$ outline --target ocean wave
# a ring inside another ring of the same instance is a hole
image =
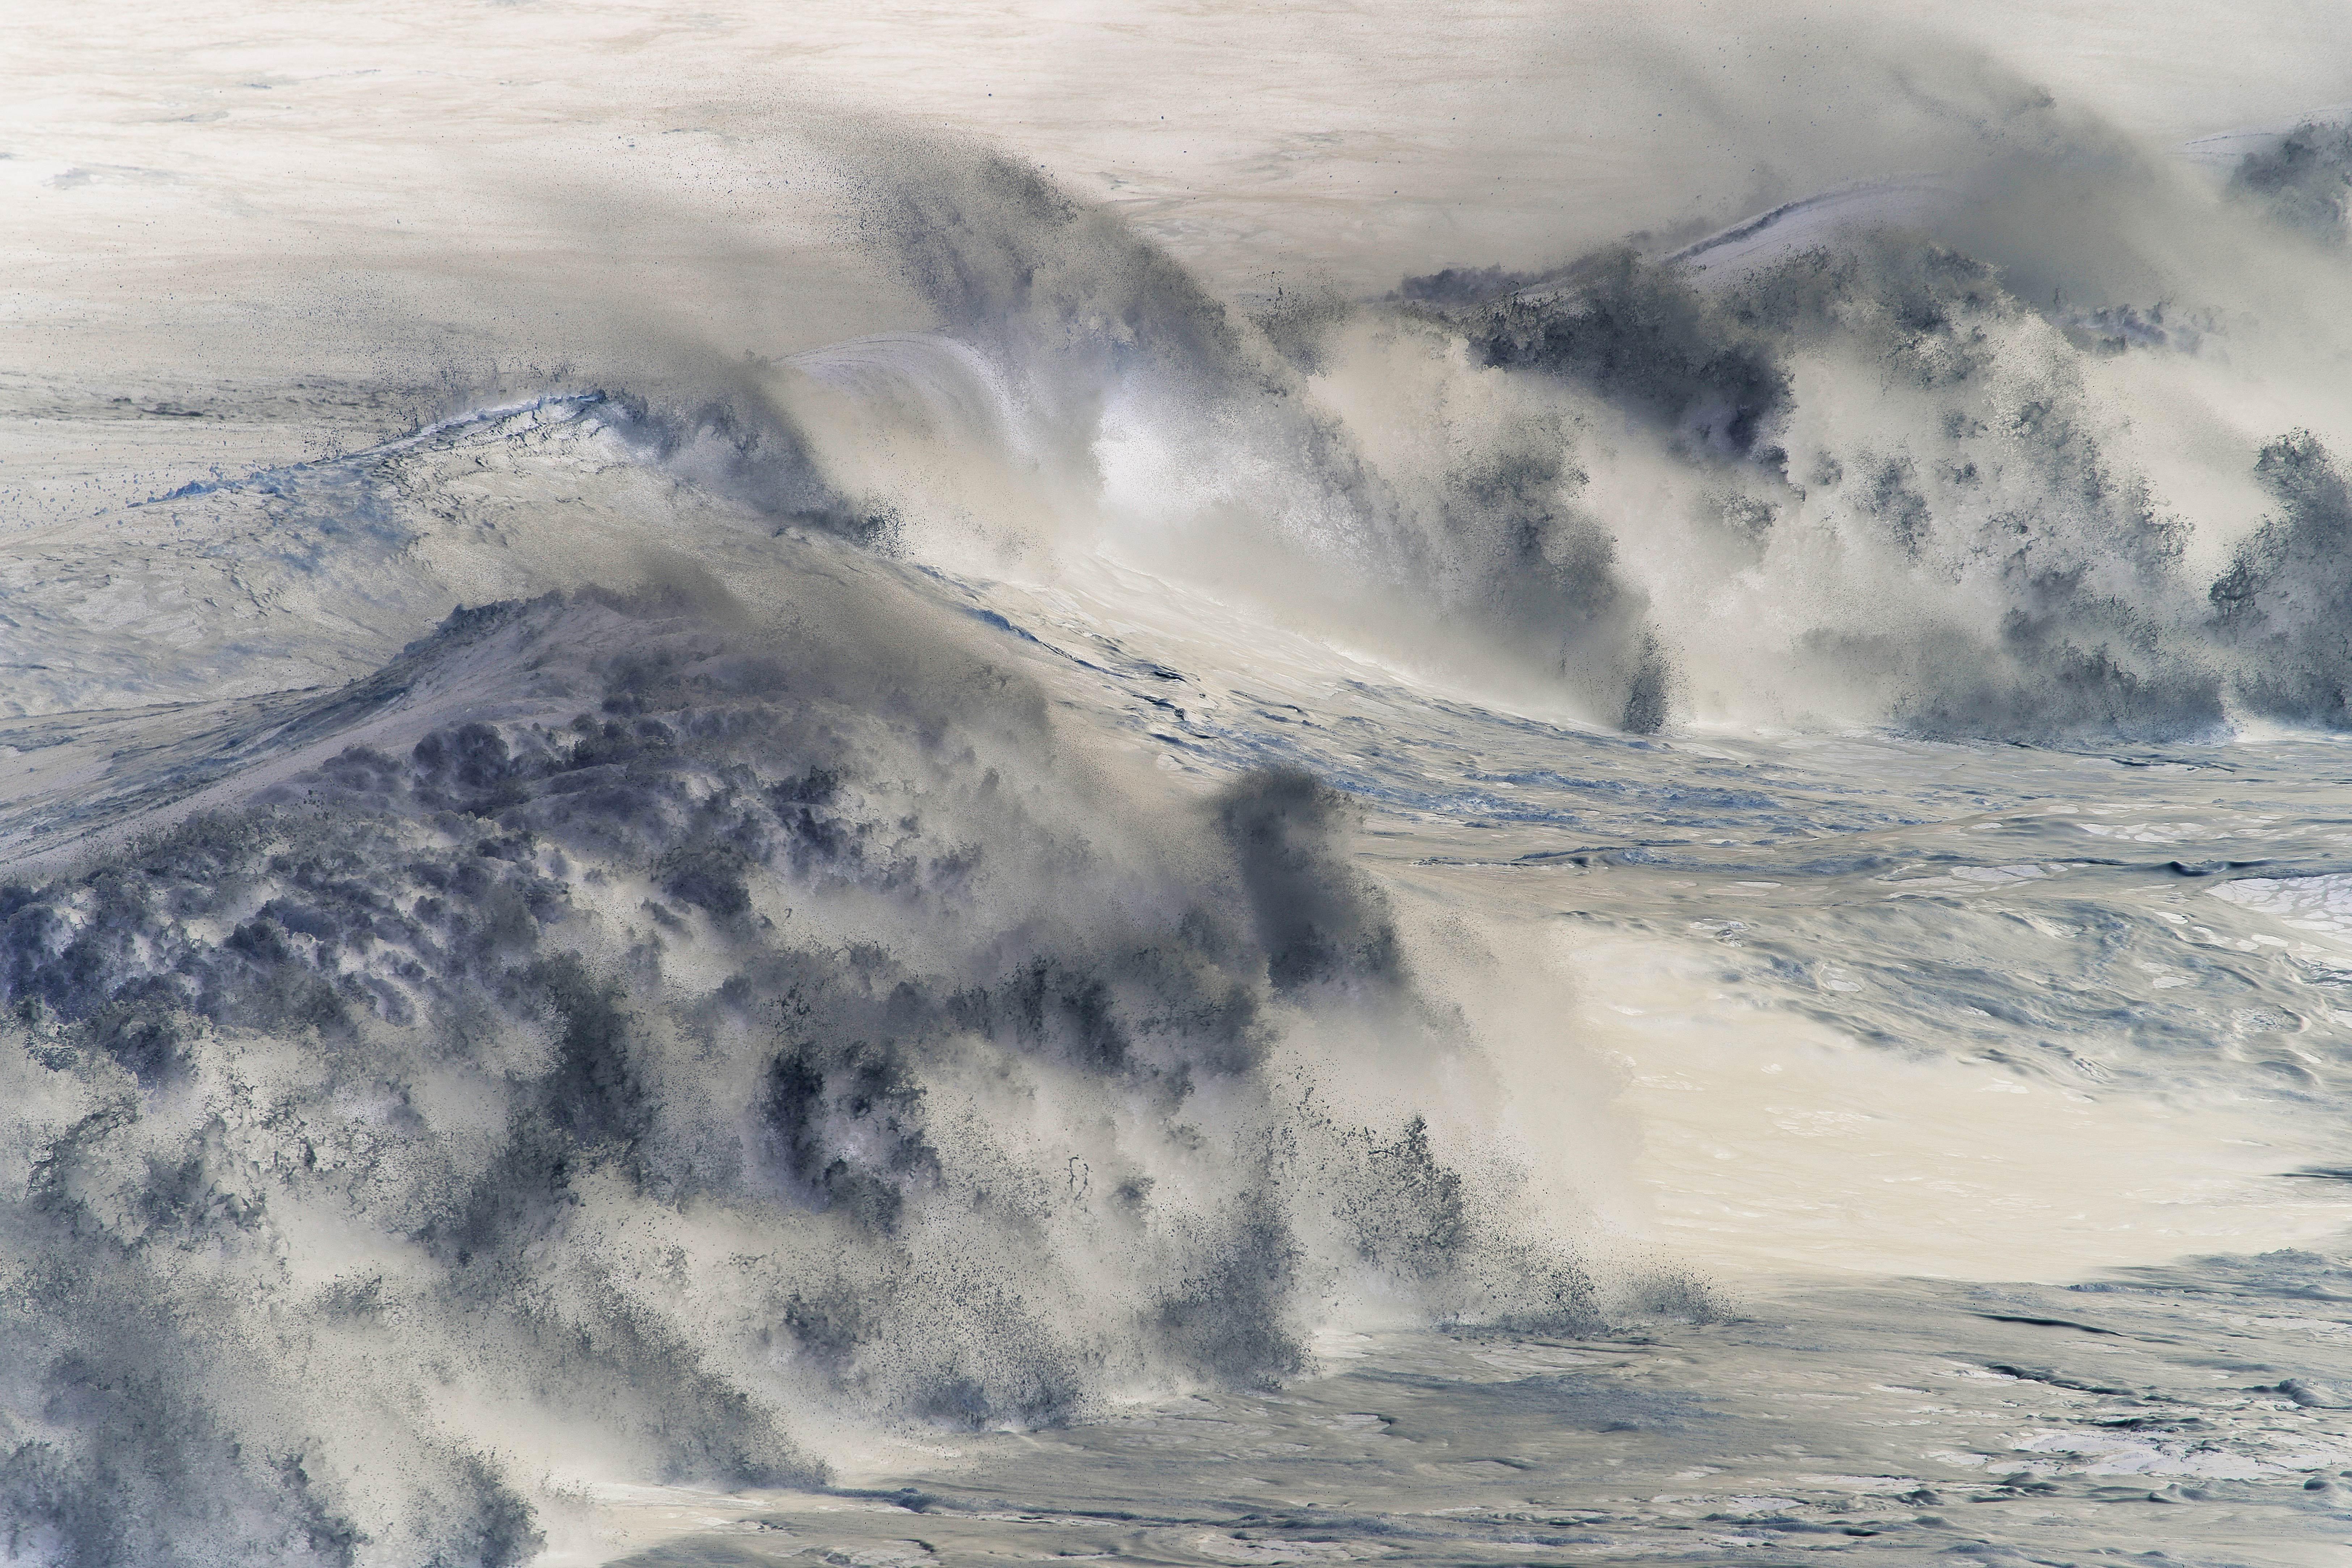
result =
[[[523,1561],[539,1543],[537,1465],[728,1486],[821,1481],[827,1435],[860,1422],[982,1427],[1067,1421],[1128,1388],[1252,1384],[1298,1372],[1311,1331],[1337,1317],[1591,1327],[1602,1300],[1570,1237],[1534,1213],[1504,1141],[1414,1110],[1413,1081],[1478,1049],[1463,1021],[1424,990],[1386,901],[1348,862],[1346,799],[1297,772],[1246,774],[1207,802],[1148,814],[1058,741],[1038,695],[868,583],[786,626],[761,620],[709,583],[628,600],[596,593],[466,611],[369,682],[283,724],[241,803],[134,821],[71,872],[0,889],[10,1150],[7,1459],[0,1500],[20,1549],[61,1561]]]

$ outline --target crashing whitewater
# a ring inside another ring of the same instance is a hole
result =
[[[993,152],[904,144],[860,188],[862,232],[919,318],[803,353],[460,384],[406,436],[105,500],[91,517],[26,488],[7,557],[0,731],[0,1540],[12,1561],[520,1564],[544,1553],[684,1562],[951,1560],[1023,1542],[1170,1561],[1517,1561],[1737,1552],[2168,1548],[2193,1562],[2320,1562],[2347,1473],[2341,1083],[2352,1065],[2340,737],[2352,724],[2352,433],[2335,389],[2351,141],[2319,121],[2233,150],[2218,181],[2104,143],[1798,202],[1718,234],[1614,246],[1544,272],[1463,265],[1363,300],[1324,289],[1228,300],[1118,216]],[[1737,1152],[1731,1123],[1629,1132],[1651,1101],[1750,1070],[1786,1076],[1780,1147],[1851,1135],[1895,1184],[1940,1182],[1901,1119],[1948,1104],[1967,1177],[1950,1208],[1821,1210],[1864,1160]],[[1636,1046],[1643,1016],[1714,1014],[1735,1037]],[[2215,427],[2205,402],[2259,379],[2282,418]],[[1986,213],[2082,215],[2038,251]],[[1836,1233],[1857,1222],[1890,1236],[1866,1287]],[[2109,1194],[2101,1174],[2139,1157],[2192,1173]],[[1990,1221],[2055,1203],[2041,1254]],[[1225,1431],[1252,1470],[1216,1471],[1191,1421]],[[635,1488],[686,1514],[616,1527]],[[1799,1392],[1874,1413],[1792,1418]],[[2100,1250],[2137,1224],[2176,1240]]]

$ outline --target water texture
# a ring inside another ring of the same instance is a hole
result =
[[[2343,393],[2351,133],[2305,54],[2166,13],[2129,37],[2175,97],[2105,79],[2112,16],[1855,26],[1769,16],[1702,47],[1654,17],[1349,16],[1316,37],[1251,8],[1166,17],[1148,50],[1097,18],[656,16],[589,4],[434,18],[395,7],[345,38],[290,8],[201,8],[184,59],[101,16],[79,48],[36,20],[5,26],[59,82],[47,109],[7,111],[0,177],[23,197],[0,394],[0,1558],[66,1565],[1691,1561],[2329,1563],[2351,1542],[2352,410]],[[1460,84],[1519,61],[1471,125]],[[1255,96],[1262,125],[1202,109],[1213,92]]]

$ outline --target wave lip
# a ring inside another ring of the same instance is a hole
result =
[[[1964,195],[1959,181],[1936,174],[1916,174],[1834,188],[1786,203],[1671,253],[1664,261],[1685,269],[1706,288],[1728,288],[1789,258],[1869,231],[1888,228],[1927,228]]]

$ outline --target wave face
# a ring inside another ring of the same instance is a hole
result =
[[[821,1481],[824,1435],[863,1420],[979,1427],[1068,1421],[1124,1389],[1265,1384],[1303,1369],[1307,1335],[1344,1299],[1380,1313],[1578,1328],[1600,1321],[1594,1285],[1493,1149],[1447,1152],[1408,1093],[1417,1073],[1472,1051],[1460,1016],[1420,989],[1384,898],[1349,862],[1347,799],[1299,771],[1262,770],[1139,826],[1119,789],[1058,742],[1040,692],[969,651],[886,578],[813,547],[791,570],[833,583],[788,623],[762,621],[705,578],[636,599],[556,595],[458,613],[372,679],[281,718],[247,799],[137,831],[65,874],[0,891],[11,1033],[13,1451],[4,1496],[20,1549],[61,1561],[523,1561],[544,1541],[485,1440],[588,1444],[624,1474],[734,1488]],[[340,1391],[331,1414],[297,1390],[323,1376]]]
[[[1215,300],[1161,252],[1016,165],[981,157],[906,178],[877,218],[945,335],[880,338],[803,357],[794,369],[824,388],[819,426],[837,426],[845,402],[890,430],[811,447],[872,514],[893,518],[918,555],[993,571],[1042,552],[1102,552],[1240,592],[1279,593],[1331,632],[1544,696],[1592,721],[1646,734],[1680,721],[1843,719],[1930,734],[2037,741],[2213,738],[2248,722],[2342,727],[2346,685],[2332,540],[2344,479],[2327,437],[2287,426],[2244,443],[2227,471],[2186,474],[2135,425],[2181,417],[2149,397],[2198,396],[2289,351],[2270,333],[2233,333],[2237,300],[2024,300],[2011,289],[2032,262],[1979,260],[1937,237],[1937,211],[1988,199],[1987,181],[1906,182],[1794,205],[1683,253],[1609,250],[1540,276],[1468,267],[1405,280],[1387,304],[1276,300],[1247,317]],[[2197,287],[2229,288],[2222,268],[2332,268],[2305,237],[2336,183],[2325,131],[2309,127],[2242,163],[2196,216],[2233,236]],[[2177,219],[2184,198],[2165,169],[2096,169],[2107,195],[2148,222]],[[2000,176],[2051,201],[2086,175],[2048,160]],[[2229,498],[2219,517],[2186,511],[2159,481]],[[2311,418],[2332,416],[2333,394],[2313,388]]]
[[[0,622],[0,1552],[38,1564],[496,1564],[612,1557],[625,1504],[759,1495],[940,1516],[977,1552],[1028,1530],[1179,1562],[1730,1548],[1834,1530],[2000,1554],[2044,1529],[2106,1551],[2118,1473],[2326,1531],[2352,1452],[2312,1426],[2352,1386],[2331,1301],[2339,1185],[2347,1006],[2337,740],[2352,722],[2352,429],[2341,395],[2345,133],[2327,121],[2248,141],[2213,182],[2028,102],[1966,167],[1840,185],[1709,234],[1675,229],[1537,268],[1474,255],[1373,297],[1313,286],[1237,297],[1134,223],[1006,153],[847,121],[812,137],[844,212],[861,330],[738,356],[643,323],[586,285],[485,374],[355,378],[331,457],[199,447],[288,390],[195,386],[134,406],[190,432],[158,468],[16,491]],[[734,1521],[852,1563],[929,1560],[937,1545],[807,1522],[811,1506]],[[2114,1329],[2053,1288],[1973,1284],[2263,1247],[2115,1281]],[[130,420],[95,378],[45,385],[25,422]],[[2059,1328],[2112,1342],[2122,1371],[2085,1371],[2000,1336]],[[2045,1425],[1993,1437],[1960,1379],[1997,1379]],[[961,1492],[860,1486],[910,1458],[976,1466]],[[1748,1313],[1717,1277],[1747,1268],[1810,1279]],[[1962,1531],[1928,1509],[1982,1479],[2000,1522]],[[1790,1415],[1826,1385],[1874,1413],[1846,1424]],[[1171,1426],[1187,1408],[1238,1437],[1203,1459]],[[2189,1534],[2219,1563],[2235,1525],[2202,1515]],[[1375,1479],[1333,1503],[1326,1454]]]

